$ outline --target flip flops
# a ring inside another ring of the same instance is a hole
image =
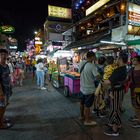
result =
[[[0,125],[0,129],[8,129],[12,127],[14,125],[11,123],[4,123],[1,127]]]
[[[3,119],[3,123],[10,123],[12,121],[10,119],[6,117],[6,118]]]

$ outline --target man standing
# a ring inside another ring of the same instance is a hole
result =
[[[81,99],[80,109],[81,113],[81,119],[84,120],[84,125],[90,126],[92,125],[96,125],[97,123],[91,120],[90,115],[91,113],[90,108],[92,105],[94,100],[95,86],[95,79],[99,79],[99,75],[96,68],[95,63],[94,65],[93,60],[95,60],[95,53],[91,51],[90,50],[87,54],[87,60],[82,61],[79,65],[80,79],[80,83]]]
[[[12,125],[5,120],[4,120],[3,116],[4,118],[4,112],[5,114],[6,107],[8,103],[9,98],[11,93],[10,72],[9,67],[6,63],[6,62],[8,55],[8,51],[5,49],[0,49],[0,129],[6,129],[11,127]]]

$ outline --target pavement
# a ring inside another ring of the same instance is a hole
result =
[[[103,135],[104,125],[106,123],[106,119],[99,118],[93,114],[93,119],[98,122],[98,126],[90,127],[84,126],[82,122],[78,120],[80,112],[79,111],[79,99],[74,97],[64,97],[62,94],[63,89],[56,90],[49,82],[46,90],[38,90],[35,81],[32,81],[31,76],[28,75],[24,81],[22,87],[17,86],[13,88],[13,94],[10,100],[10,103],[6,111],[6,115],[13,120],[14,124],[12,128],[5,130],[0,130],[0,140],[113,140],[111,139],[120,140],[132,140],[130,139],[140,140],[140,129],[131,128],[128,118],[133,115],[133,111],[130,100],[130,95],[129,93],[125,95],[124,103],[125,111],[122,115],[123,125],[120,136],[116,137],[111,137]]]

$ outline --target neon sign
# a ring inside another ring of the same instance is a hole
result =
[[[15,32],[15,28],[9,25],[3,25],[5,26],[0,26],[0,32],[5,33],[14,33]]]

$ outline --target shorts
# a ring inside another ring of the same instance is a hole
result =
[[[90,108],[93,104],[94,98],[94,94],[86,95],[84,95],[81,91],[80,96],[82,106],[83,105],[85,105],[85,107]]]

